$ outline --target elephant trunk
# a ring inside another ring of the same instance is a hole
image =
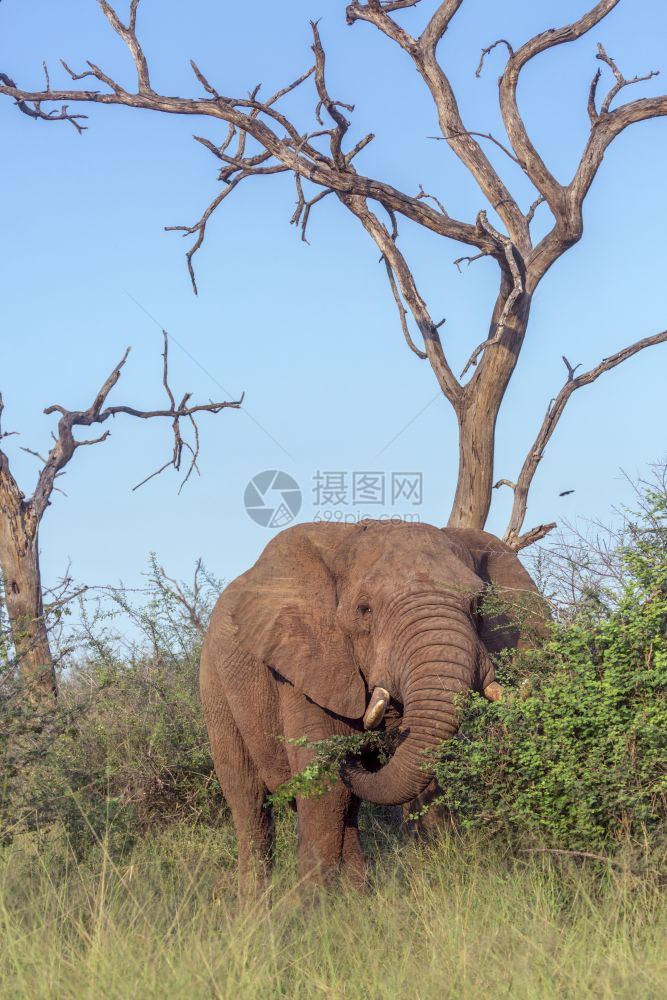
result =
[[[359,765],[351,765],[345,769],[343,777],[354,793],[364,800],[379,804],[398,804],[415,799],[426,787],[434,776],[427,752],[436,748],[444,740],[454,736],[458,728],[458,713],[455,697],[471,687],[478,664],[478,640],[471,623],[461,610],[430,609],[420,613],[411,608],[409,625],[402,630],[403,642],[393,653],[400,658],[401,698],[404,708],[401,730],[402,740],[390,761],[377,772],[371,772]]]

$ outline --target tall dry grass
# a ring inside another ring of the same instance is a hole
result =
[[[377,998],[510,998],[514,1000],[656,998],[667,996],[667,904],[658,875],[635,861],[630,866],[533,853],[513,859],[495,849],[443,839],[429,846],[388,836],[379,823],[367,821],[366,838],[374,886],[367,896],[341,886],[327,893],[304,895],[295,879],[293,829],[283,829],[271,899],[244,906],[237,902],[233,833],[226,824],[215,833],[179,827],[144,840],[123,863],[113,862],[104,844],[83,864],[67,853],[53,835],[41,844],[30,837],[0,851],[0,997],[15,1000],[107,1000],[272,998],[370,1000]]]

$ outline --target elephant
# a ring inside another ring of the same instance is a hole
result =
[[[273,831],[267,796],[307,765],[313,753],[300,737],[310,742],[379,727],[392,717],[399,722],[397,750],[382,768],[361,758],[345,765],[341,777],[324,796],[297,798],[299,877],[325,883],[337,874],[362,887],[367,879],[357,820],[361,800],[387,805],[409,802],[422,795],[434,776],[425,766],[424,752],[457,733],[459,695],[472,688],[495,700],[501,695],[490,653],[519,641],[519,632],[502,613],[489,620],[479,603],[489,583],[505,593],[537,595],[537,588],[513,550],[491,534],[475,529],[439,528],[428,524],[369,520],[358,523],[306,523],[289,527],[270,540],[254,566],[227,586],[215,606],[202,648],[200,676],[201,699],[215,768],[237,832],[240,884],[265,885],[270,873]]]

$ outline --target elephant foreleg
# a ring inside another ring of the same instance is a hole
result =
[[[298,860],[299,876],[302,881],[328,883],[341,872],[343,859],[345,819],[349,806],[350,792],[340,781],[321,798],[297,798],[298,828]]]
[[[338,781],[321,797],[297,797],[299,877],[305,881],[326,883],[343,870],[354,868],[358,871],[363,863],[356,825],[356,811],[352,806],[353,795],[342,782]],[[305,737],[312,742],[325,739],[335,733],[350,732],[349,728],[326,714],[304,696],[289,687],[282,691],[282,709],[290,770],[293,775],[304,770],[312,759],[312,750],[307,747],[290,744],[290,740]]]

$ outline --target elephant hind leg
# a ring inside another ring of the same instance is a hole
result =
[[[440,786],[434,778],[423,792],[411,802],[403,806],[403,819],[408,833],[421,839],[427,840],[437,837],[446,828],[449,817],[447,812],[441,804],[433,802],[442,794]],[[417,816],[417,819],[410,819],[411,816]]]
[[[237,799],[232,792],[223,791],[231,809],[237,834],[238,848],[239,879],[241,890],[262,891],[268,889],[273,861],[274,845],[274,827],[272,810],[266,807],[267,790],[261,782],[253,783],[249,781],[243,796]]]
[[[202,700],[216,773],[225,799],[231,811],[238,842],[239,885],[242,893],[262,891],[267,887],[272,863],[274,832],[272,812],[265,807],[267,790],[238,730],[225,696],[215,685],[215,689],[202,689]]]
[[[354,886],[361,889],[367,888],[368,884],[366,864],[361,844],[358,823],[358,817],[361,800],[355,796],[351,796],[351,800],[345,817],[343,834],[342,855],[342,871],[345,878]]]

